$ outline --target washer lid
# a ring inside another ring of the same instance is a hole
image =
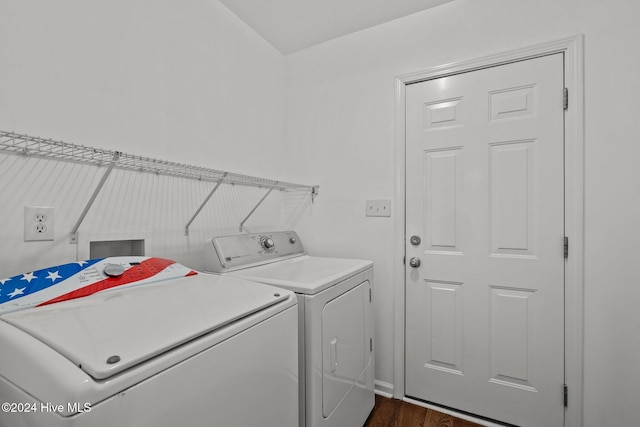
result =
[[[105,379],[169,350],[239,319],[288,299],[291,293],[264,285],[221,276],[200,274],[195,276],[170,280],[138,287],[105,291],[78,299],[6,314],[0,318],[43,342],[70,360],[94,379]]]
[[[373,266],[371,261],[351,259],[319,257],[305,255],[289,259],[255,267],[248,268],[227,273],[232,276],[285,288],[297,293],[310,295],[315,294]]]

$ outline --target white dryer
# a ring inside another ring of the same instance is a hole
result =
[[[358,427],[364,424],[374,405],[374,363],[372,306],[373,265],[371,261],[307,256],[295,231],[215,237],[207,251],[206,270],[248,280],[272,285],[293,291],[297,294],[299,315],[300,427]]]
[[[0,427],[82,427],[127,426],[146,427],[247,426],[294,427],[298,425],[298,382],[297,311],[295,295],[289,291],[229,277],[198,273],[170,260],[140,257],[117,257],[63,265],[0,280],[0,400],[2,404]]]

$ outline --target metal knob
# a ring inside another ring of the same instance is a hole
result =
[[[420,266],[421,262],[421,260],[420,259],[416,257],[412,257],[409,261],[409,265],[413,268],[417,268]]]
[[[412,235],[410,239],[410,243],[415,246],[416,246],[420,245],[421,241],[421,239],[419,236],[415,235]]]
[[[261,245],[265,250],[269,251],[273,250],[275,246],[275,242],[269,237],[263,236],[260,240]]]
[[[118,264],[108,263],[105,267],[103,271],[106,276],[111,277],[118,277],[122,276],[125,271],[125,269],[122,265]]]

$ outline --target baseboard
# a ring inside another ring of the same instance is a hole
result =
[[[488,421],[484,419],[477,418],[470,415],[436,405],[432,405],[428,403],[410,398],[406,396],[403,400],[409,403],[449,415],[461,419],[472,422],[479,425],[489,427],[504,427],[504,424],[498,424]]]
[[[375,393],[384,397],[391,398],[395,397],[394,396],[394,388],[393,384],[378,380],[374,380],[374,389]]]

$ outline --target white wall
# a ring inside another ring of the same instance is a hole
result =
[[[0,129],[207,167],[277,179],[283,178],[284,98],[284,60],[282,55],[216,0],[160,1],[3,0],[0,4]],[[237,231],[238,224],[264,192],[231,188],[216,194],[192,227],[193,232],[187,239],[181,230],[214,184],[116,171],[110,178],[80,229],[80,237],[116,238],[123,232],[148,238],[147,253],[175,258],[194,264],[190,254],[199,252],[200,244],[216,230]],[[68,235],[104,171],[99,168],[0,154],[0,278],[72,260],[83,251],[69,244]],[[23,205],[54,206],[56,218],[56,241],[23,243]],[[247,223],[248,227],[274,224],[281,219],[272,202]]]
[[[286,57],[286,89],[287,93],[286,134],[288,155],[297,162],[288,167],[292,178],[321,183],[322,190],[316,204],[297,229],[313,254],[368,258],[375,262],[376,298],[376,379],[393,384],[393,265],[402,261],[393,254],[393,220],[364,217],[364,201],[369,198],[394,198],[394,126],[403,126],[394,122],[394,76],[550,41],[577,34],[585,34],[586,164],[586,216],[584,426],[591,427],[606,425],[640,425],[639,389],[640,375],[636,362],[640,359],[640,312],[636,308],[640,295],[637,244],[640,234],[634,220],[640,217],[640,202],[638,196],[640,146],[637,116],[640,112],[636,98],[640,93],[640,61],[636,44],[640,37],[640,4],[626,0],[599,1],[569,0],[509,1],[501,0],[457,0],[440,7],[340,38]]]
[[[364,217],[364,199],[394,198],[394,76],[583,33],[586,37],[586,111],[585,426],[640,425],[639,389],[640,375],[635,363],[640,359],[640,316],[636,307],[640,294],[636,244],[640,236],[633,221],[640,216],[638,193],[640,147],[637,128],[640,63],[635,44],[640,37],[639,4],[628,0],[457,1],[283,57],[215,0],[159,1],[3,0],[0,4],[0,129],[20,132],[233,171],[322,185],[320,196],[297,229],[313,254],[373,259],[376,264],[376,324],[377,380],[393,384],[393,262],[393,219]],[[102,172],[97,168],[0,155],[0,278],[65,261],[78,255],[66,237]],[[188,240],[181,235],[184,224],[211,187],[197,183],[116,171],[81,228],[81,233],[143,232],[152,236],[155,254],[187,259],[214,227],[224,228],[260,194],[230,194],[206,210]],[[39,205],[56,207],[56,242],[22,243],[22,206]]]

